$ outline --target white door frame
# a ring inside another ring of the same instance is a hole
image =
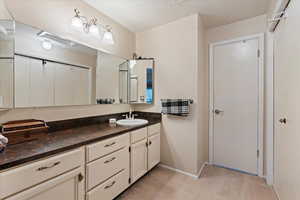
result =
[[[227,44],[234,43],[240,41],[252,39],[258,39],[259,43],[259,49],[260,53],[259,60],[259,99],[258,104],[259,102],[258,125],[258,148],[259,152],[258,165],[258,176],[263,177],[263,162],[264,158],[263,157],[264,153],[263,150],[264,128],[264,33],[253,35],[248,36],[236,38],[231,40],[227,40],[210,44],[209,47],[209,80],[210,78],[209,85],[209,141],[209,163],[214,165],[213,158],[213,118],[214,114],[213,112],[214,108],[213,101],[214,103],[213,94],[214,83],[213,76],[213,70],[214,72],[213,65],[214,65],[213,60],[213,51],[214,47]]]

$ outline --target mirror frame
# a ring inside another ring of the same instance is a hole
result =
[[[136,102],[135,104],[135,102],[131,102],[130,100],[131,94],[131,84],[130,86],[129,84],[128,91],[129,89],[128,101],[130,105],[154,105],[155,99],[155,83],[154,85],[155,81],[155,59],[153,58],[138,58],[140,59],[135,59],[136,61],[143,60],[151,60],[152,62],[152,70],[153,68],[152,75],[152,102],[150,103],[145,102],[143,103]],[[130,72],[128,75],[129,76],[128,78],[129,82],[130,85],[131,76]],[[132,60],[128,60],[129,63]],[[137,89],[138,91],[138,86]]]

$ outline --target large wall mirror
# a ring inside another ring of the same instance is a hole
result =
[[[0,108],[17,108],[40,107],[65,106],[77,105],[110,104],[153,103],[153,60],[138,60],[132,61],[102,52],[86,46],[60,37],[28,25],[16,22],[1,20],[0,23]]]
[[[12,108],[13,106],[13,71],[14,59],[13,61],[14,55],[14,24],[12,21],[8,20],[1,20],[0,23],[0,108]]]
[[[153,84],[154,64],[154,60],[152,59],[140,59],[138,60],[130,60],[129,63],[130,75],[129,82],[129,100],[131,104],[152,104],[153,102]]]

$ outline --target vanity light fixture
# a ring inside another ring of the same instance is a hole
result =
[[[72,25],[73,26],[77,28],[82,28],[83,32],[87,33],[85,34],[90,34],[94,36],[98,36],[102,37],[102,41],[107,44],[114,44],[114,38],[111,29],[111,27],[107,25],[105,26],[97,23],[97,18],[95,17],[90,20],[88,20],[88,18],[84,16],[80,15],[80,11],[78,9],[74,9],[75,15],[72,19],[71,23]]]
[[[45,40],[43,41],[42,42],[42,47],[46,50],[51,50],[52,49],[52,45],[51,41]]]
[[[112,44],[113,46],[114,42],[114,38],[110,27],[108,26],[107,25],[103,36],[103,42],[108,44]]]
[[[135,68],[134,67],[137,63],[138,62],[134,59],[135,60],[130,60],[129,63],[130,70],[131,69]]]

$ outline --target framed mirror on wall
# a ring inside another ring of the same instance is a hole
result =
[[[128,104],[128,64],[127,60],[86,46],[60,37],[28,25],[8,20],[0,20],[0,108],[18,108],[41,107],[66,106],[83,105],[106,104]],[[121,82],[119,77],[124,77]]]
[[[128,71],[127,60],[105,53],[98,51],[97,69],[96,76],[96,100],[98,104],[127,104],[128,102],[127,91],[128,93]]]
[[[153,85],[154,81],[154,59],[139,59],[137,60],[130,60],[129,63],[129,102],[132,104],[153,104],[154,99],[154,89]]]
[[[14,77],[14,104],[16,108],[37,107],[65,106],[76,105],[87,105],[92,104],[94,95],[92,91],[93,78],[92,74],[95,70],[97,63],[97,50],[85,46],[59,37],[50,33],[43,31],[27,25],[16,22],[15,25]]]
[[[86,105],[105,104],[153,104],[153,89],[154,59],[147,59],[129,60],[115,56],[63,38],[31,26],[9,20],[0,20],[0,109],[42,107]]]
[[[14,22],[10,20],[0,20],[0,109],[4,109],[13,108],[13,75],[14,55],[14,32],[15,34],[14,26]]]

